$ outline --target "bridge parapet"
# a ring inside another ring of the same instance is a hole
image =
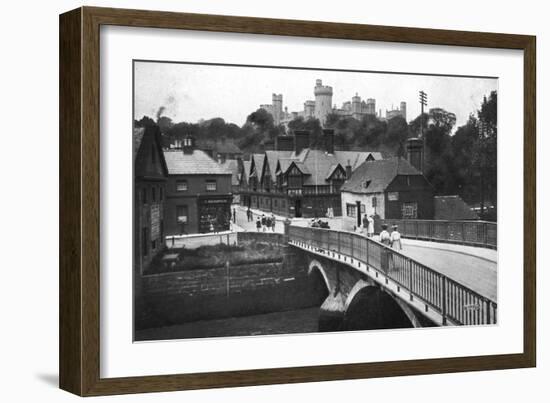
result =
[[[389,228],[393,225],[398,225],[399,231],[403,237],[422,240],[453,243],[497,249],[497,224],[493,222],[483,221],[457,221],[435,220],[395,219],[387,219],[385,220],[376,220],[376,231],[379,232],[382,224],[387,224]]]
[[[472,325],[480,325],[495,324],[497,320],[497,303],[483,296],[452,279],[374,240],[356,233],[316,228],[289,226],[289,243],[301,248],[347,263],[355,267],[359,267],[363,264],[367,274],[377,278],[381,276],[397,285],[398,290],[402,289],[409,294],[409,304],[416,300],[421,300],[428,310],[428,306],[440,315],[441,324]]]

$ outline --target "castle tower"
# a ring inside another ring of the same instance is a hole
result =
[[[401,115],[405,120],[407,119],[406,114],[406,102],[402,101],[400,104],[400,109]]]
[[[306,120],[315,116],[315,101],[311,100],[307,100],[304,104],[304,116]]]
[[[352,102],[351,107],[352,117],[357,120],[360,120],[361,110],[361,99],[356,92],[356,96],[352,97]]]
[[[316,84],[314,88],[315,102],[315,116],[320,122],[322,126],[326,120],[327,115],[331,113],[332,109],[332,98],[333,92],[332,87],[328,86],[322,86],[322,79],[317,79]]]
[[[376,103],[375,99],[371,98],[370,98],[368,99],[367,100],[367,109],[366,113],[370,115],[376,115]]]
[[[272,94],[273,116],[275,125],[279,125],[281,121],[282,117],[283,106],[283,98],[282,94]]]

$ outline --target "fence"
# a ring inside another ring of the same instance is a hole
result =
[[[325,229],[290,226],[289,231],[289,240],[298,246],[307,245],[344,255],[357,260],[383,274],[410,293],[411,299],[416,296],[442,315],[444,325],[448,319],[457,324],[468,325],[496,324],[497,318],[497,307],[496,303],[440,273],[382,244],[360,234]]]
[[[493,222],[481,221],[454,221],[432,220],[406,220],[402,219],[390,220],[383,220],[377,221],[377,229],[379,233],[381,224],[387,224],[389,228],[393,225],[398,225],[399,231],[403,237],[424,240],[442,242],[457,243],[474,246],[481,246],[496,249],[497,245],[497,224]]]

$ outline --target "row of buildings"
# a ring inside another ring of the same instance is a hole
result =
[[[407,115],[406,107],[406,102],[400,102],[399,108],[387,110],[384,118],[382,115],[382,111],[376,112],[376,100],[372,98],[368,98],[365,102],[357,93],[348,101],[344,102],[340,108],[332,104],[333,90],[332,86],[323,85],[321,78],[317,80],[313,90],[314,100],[306,100],[302,111],[289,112],[287,107],[283,107],[283,94],[272,94],[272,104],[261,104],[260,108],[265,110],[270,113],[273,117],[275,125],[288,125],[289,122],[299,117],[303,117],[304,119],[315,118],[319,120],[323,126],[329,114],[335,114],[344,117],[353,118],[360,121],[365,115],[373,115],[380,119],[384,119],[389,120],[397,116],[402,116],[405,120]]]
[[[143,270],[163,247],[167,236],[230,230],[231,204],[238,201],[242,206],[288,217],[324,217],[328,215],[342,216],[345,228],[360,226],[364,215],[375,215],[381,218],[444,219],[438,212],[463,212],[452,219],[476,219],[466,215],[469,210],[457,196],[441,198],[434,197],[434,189],[422,173],[423,145],[421,140],[414,138],[407,141],[407,158],[388,156],[376,151],[341,151],[334,148],[334,130],[323,129],[324,149],[310,148],[310,132],[297,130],[291,135],[278,136],[273,148],[262,153],[252,154],[248,160],[241,159],[238,149],[215,147],[200,149],[191,136],[186,137],[172,147],[163,149],[160,131],[154,126],[134,130],[134,237],[136,260]]]
[[[433,218],[433,188],[421,172],[422,156],[421,142],[412,138],[408,143],[407,159],[392,157],[387,158],[378,151],[342,151],[334,149],[334,131],[329,129],[323,129],[325,146],[323,150],[309,148],[309,131],[296,131],[293,136],[278,136],[275,149],[252,155],[249,161],[244,161],[239,176],[239,191],[241,205],[290,217],[324,217],[329,213],[360,224],[360,218],[365,214],[374,214],[381,217],[402,218]]]

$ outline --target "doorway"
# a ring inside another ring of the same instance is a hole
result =
[[[356,207],[357,215],[356,213],[357,223],[357,228],[360,228],[362,223],[361,210],[361,203],[360,201],[356,201]]]
[[[302,217],[301,205],[301,201],[300,199],[296,199],[295,202],[295,217],[300,218],[298,217]]]

